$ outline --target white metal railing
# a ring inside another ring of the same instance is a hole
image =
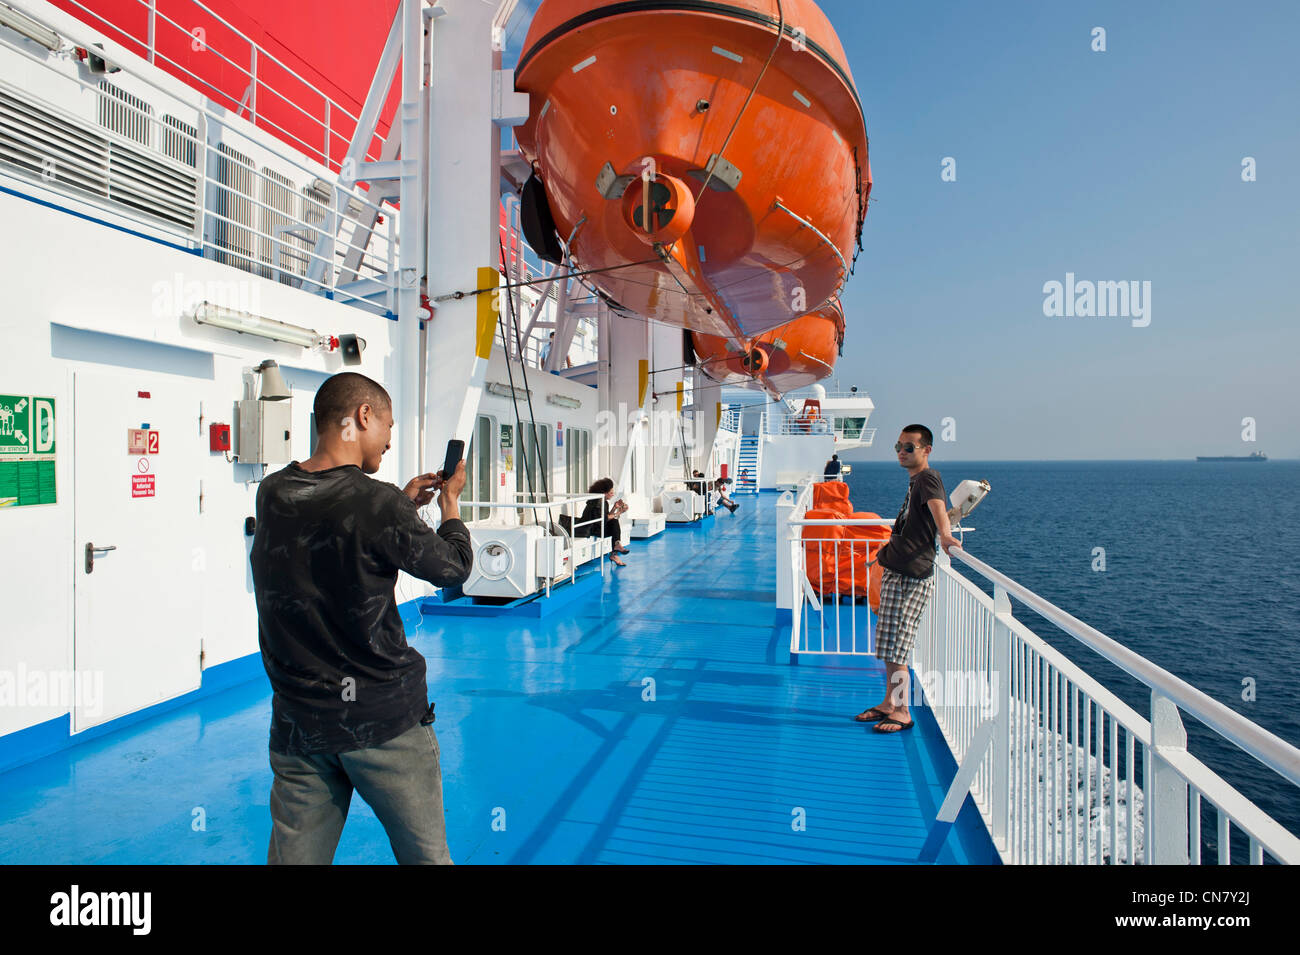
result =
[[[790,590],[793,596],[790,654],[869,656],[875,653],[875,618],[870,607],[871,562],[883,540],[868,538],[862,528],[893,526],[894,520],[881,518],[809,519],[801,514],[786,521],[788,536],[777,544],[789,551]],[[809,482],[803,510],[811,503],[812,486]],[[847,563],[847,575],[839,568]]]
[[[826,435],[834,433],[834,424],[832,419],[827,417],[804,417],[787,415],[773,420],[769,419],[767,426],[769,430],[765,433],[777,435]]]
[[[739,409],[729,408],[723,411],[718,427],[722,430],[737,434],[740,433],[742,412]]]
[[[952,824],[967,792],[971,794],[1004,861],[1018,863],[1200,864],[1211,850],[1219,864],[1231,863],[1233,837],[1246,844],[1246,862],[1300,863],[1300,840],[1187,750],[1183,710],[1295,786],[1300,786],[1300,750],[1057,607],[960,548],[952,556],[993,585],[992,598],[957,570],[942,551],[935,556],[935,593],[921,620],[914,653],[915,690],[931,710],[960,768],[938,815],[937,826]],[[788,580],[793,595],[791,653],[868,655],[874,648],[874,617],[845,596],[863,588],[853,561],[848,581],[827,578],[819,547],[861,547],[841,536],[844,528],[891,521],[787,521]],[[1012,615],[1011,596],[1151,689],[1150,713],[1138,713]],[[820,538],[807,532],[818,525],[841,528]],[[1203,813],[1213,821],[1203,828]]]
[[[351,132],[338,132],[339,125],[356,127],[360,120],[350,109],[330,96],[199,0],[169,0],[170,15],[159,10],[157,0],[129,0],[142,8],[146,26],[145,36],[139,36],[122,23],[113,21],[77,0],[67,0],[68,4],[126,38],[141,49],[141,56],[152,65],[159,65],[235,113],[247,111],[251,122],[285,136],[303,153],[319,159],[322,165],[337,170],[340,164],[333,162],[334,140],[340,140],[345,148]],[[248,85],[239,100],[160,51],[159,46],[167,46],[166,33],[172,30],[186,47],[201,42],[201,49],[243,76]],[[319,140],[313,144],[266,118],[266,95],[301,115],[304,121],[316,127]],[[239,51],[222,50],[204,34],[201,38],[194,31],[208,23],[196,24],[200,13],[206,20],[221,24],[223,35],[234,36],[240,45]],[[292,96],[266,82],[263,72],[268,63],[296,82]],[[305,92],[319,104],[319,115],[303,107],[298,101]],[[176,8],[183,3],[193,9],[188,17]],[[19,0],[10,5],[20,6]]]
[[[133,57],[110,47],[113,41],[104,37],[105,57],[125,75],[148,89],[149,102],[134,96],[113,98],[113,114],[135,131],[129,147],[153,153],[166,168],[189,168],[196,177],[193,226],[168,226],[139,205],[112,204],[105,194],[105,209],[128,220],[169,232],[207,257],[246,271],[377,310],[395,311],[393,276],[397,246],[396,211],[371,200],[364,189],[324,179],[329,170],[271,136],[257,136],[204,96],[197,103],[179,99],[145,70],[132,70]],[[53,82],[75,85],[96,99],[107,95],[96,76],[89,81],[64,69],[60,58],[38,57],[17,44],[9,48],[50,72]],[[102,39],[81,21],[60,21],[56,33],[86,49]],[[365,246],[353,242],[362,212],[384,215],[387,228],[382,232],[365,232]],[[351,250],[359,254],[358,283],[344,283],[344,261]],[[44,5],[26,0],[12,0],[11,5],[41,23]],[[93,132],[109,141],[127,138],[99,125]],[[64,113],[27,89],[27,101]],[[307,277],[310,262],[321,262],[322,280]],[[44,176],[39,180],[44,187],[59,189],[58,179]],[[320,237],[326,238],[324,256],[315,251]],[[97,201],[79,189],[77,199]],[[73,0],[74,4],[100,20],[104,19]],[[22,175],[24,171],[5,165],[4,170]]]

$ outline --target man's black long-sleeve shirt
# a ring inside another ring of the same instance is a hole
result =
[[[398,569],[443,587],[465,582],[473,565],[469,531],[460,520],[444,521],[436,532],[419,517],[414,503],[396,486],[371,479],[353,464],[310,473],[294,462],[261,481],[256,500],[256,530],[250,557],[259,621],[259,643],[273,693],[270,749],[292,755],[344,752],[383,744],[414,726],[428,709],[425,659],[407,643],[394,592]]]

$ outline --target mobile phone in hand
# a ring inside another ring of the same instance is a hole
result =
[[[453,439],[448,442],[443,468],[441,472],[444,481],[449,479],[454,473],[463,456],[465,444],[462,440]]]

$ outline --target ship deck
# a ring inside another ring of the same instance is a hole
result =
[[[449,844],[456,863],[914,863],[956,768],[928,710],[916,706],[914,730],[885,737],[851,718],[883,693],[883,671],[873,662],[789,661],[789,625],[774,623],[773,494],[742,497],[740,511],[633,543],[627,569],[614,568],[579,601],[543,619],[424,616],[407,624],[411,642],[428,658],[430,693],[437,706]],[[0,774],[0,863],[262,863],[269,835],[267,736],[271,690],[262,676]],[[340,863],[392,863],[392,853],[376,816],[356,797],[335,859]],[[996,863],[993,845],[969,798],[939,857],[939,863]],[[654,700],[646,700],[646,677],[654,680]]]

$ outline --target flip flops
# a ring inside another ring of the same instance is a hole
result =
[[[855,721],[862,722],[874,722],[886,718],[888,714],[879,710],[878,708],[874,706],[854,717]]]
[[[874,728],[874,732],[887,733],[895,733],[910,729],[914,726],[914,721],[910,721],[903,723],[890,717],[886,717],[878,722]],[[889,730],[881,728],[889,725],[895,726],[899,729]]]

